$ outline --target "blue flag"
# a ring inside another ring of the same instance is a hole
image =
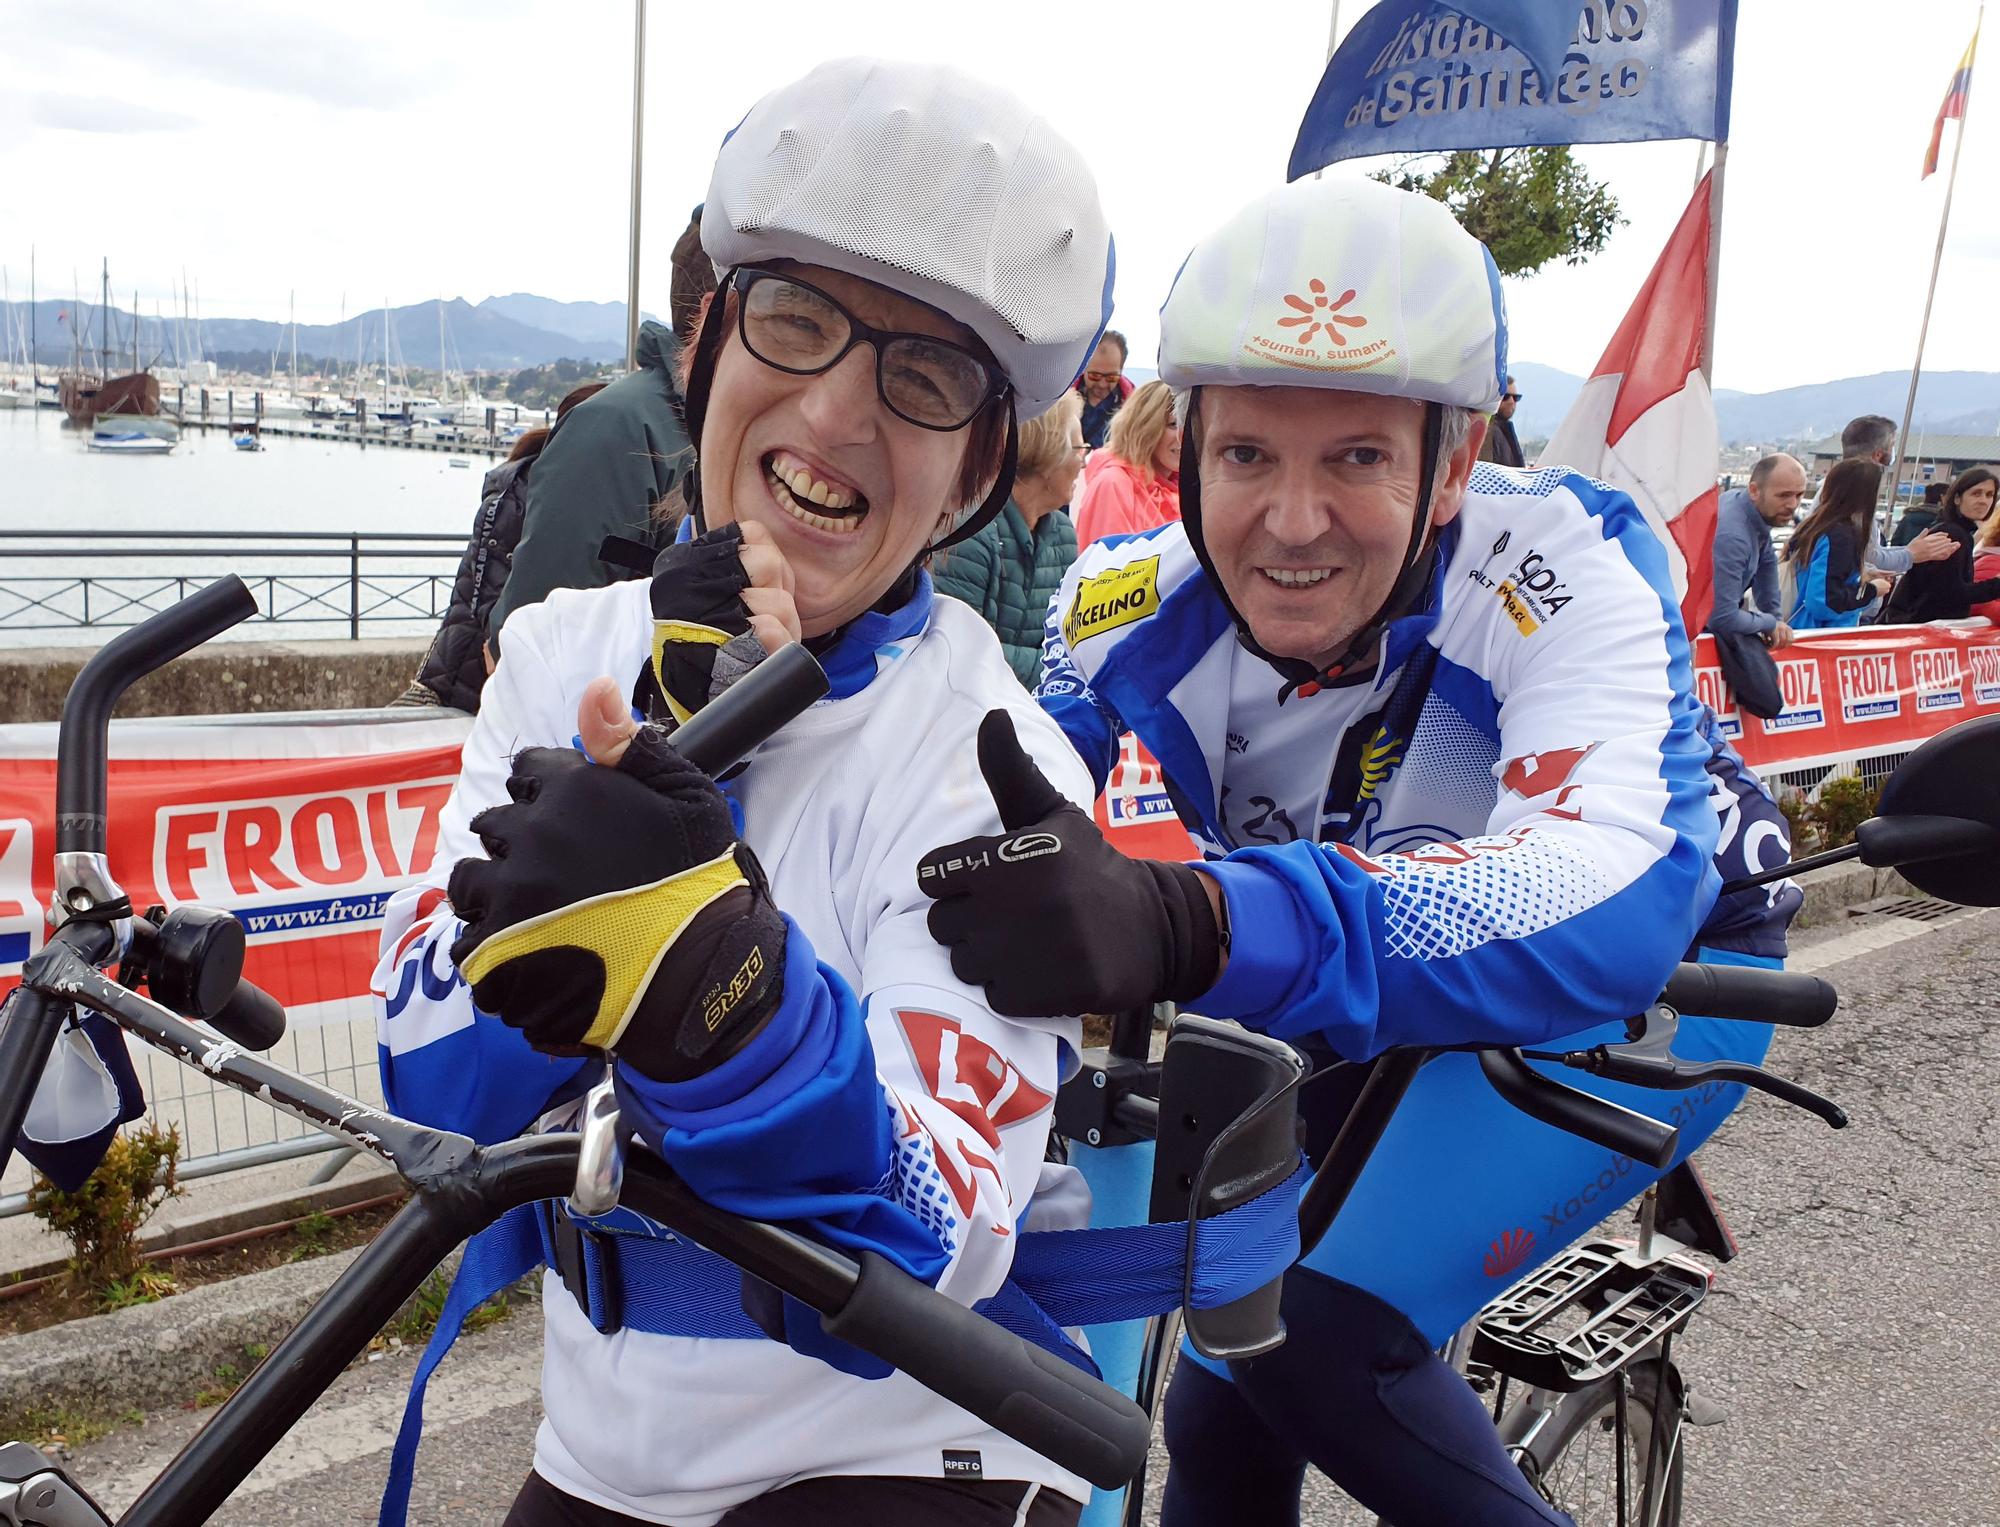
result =
[[[1475,148],[1689,138],[1727,140],[1737,0],[1568,0],[1386,0],[1363,16],[1328,65],[1300,127],[1287,173],[1293,181],[1335,161],[1367,155]]]

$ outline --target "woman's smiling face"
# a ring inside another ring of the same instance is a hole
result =
[[[958,480],[974,428],[940,431],[914,425],[890,411],[877,389],[875,348],[858,344],[826,373],[798,376],[765,364],[745,349],[733,309],[712,379],[700,446],[702,503],[709,526],[753,521],[767,528],[793,570],[798,611],[805,636],[824,635],[860,615],[882,598],[960,509]],[[781,267],[831,297],[868,326],[976,345],[972,332],[930,307],[869,281],[818,266]]]

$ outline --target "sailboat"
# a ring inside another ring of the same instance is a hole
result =
[[[59,376],[61,405],[75,426],[90,426],[100,415],[157,416],[160,410],[159,381],[141,368],[138,355],[138,322],[135,310],[131,372],[113,375],[108,329],[112,321],[106,260],[104,264],[100,320],[107,328],[99,351],[100,365],[94,372],[82,365],[83,348],[78,347],[73,368]]]

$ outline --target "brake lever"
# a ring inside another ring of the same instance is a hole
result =
[[[1732,1061],[1686,1062],[1672,1052],[1680,1015],[1672,1008],[1660,1003],[1628,1023],[1628,1041],[1617,1045],[1597,1045],[1588,1050],[1567,1052],[1523,1051],[1527,1058],[1551,1062],[1616,1081],[1656,1090],[1689,1090],[1710,1082],[1732,1083],[1763,1092],[1813,1114],[1833,1128],[1845,1128],[1849,1122],[1844,1110],[1831,1100],[1752,1064]]]

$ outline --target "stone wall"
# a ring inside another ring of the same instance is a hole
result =
[[[135,684],[116,708],[119,716],[211,715],[370,708],[388,704],[406,689],[428,648],[428,638],[209,643]],[[56,720],[68,687],[93,649],[65,647],[0,649],[0,723]]]

